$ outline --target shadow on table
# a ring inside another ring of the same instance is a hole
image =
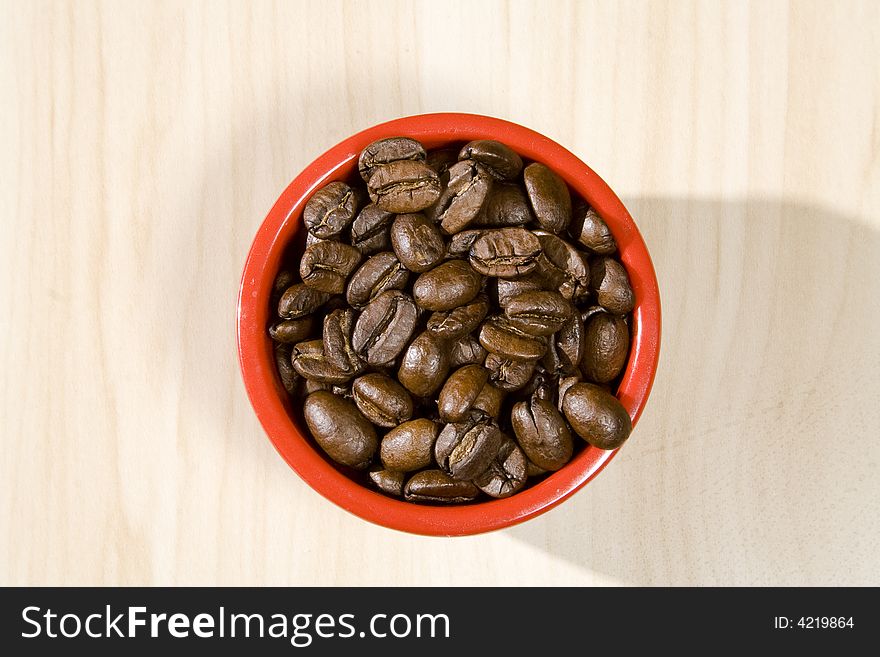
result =
[[[879,584],[880,480],[878,469],[880,362],[880,237],[866,222],[820,207],[771,199],[749,199],[733,202],[696,199],[631,198],[623,200],[641,228],[657,268],[663,307],[661,360],[652,396],[629,444],[595,481],[549,514],[506,531],[509,536],[561,557],[583,568],[627,584]]]

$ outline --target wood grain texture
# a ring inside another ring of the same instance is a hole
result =
[[[880,584],[880,66],[880,3],[868,2],[229,2],[2,2],[0,15],[0,584]],[[425,539],[374,527],[334,507],[301,482],[273,451],[249,406],[237,369],[233,320],[239,275],[253,234],[280,191],[316,155],[358,129],[396,116],[443,110],[480,112],[520,122],[565,144],[606,178],[632,211],[653,254],[664,301],[664,337],[655,391],[629,444],[601,477],[556,510],[511,530],[463,539]]]

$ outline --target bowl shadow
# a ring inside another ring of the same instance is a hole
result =
[[[631,439],[611,466],[586,488],[545,516],[506,530],[508,536],[628,585],[855,585],[880,583],[880,480],[879,476],[880,388],[880,235],[864,221],[819,206],[768,198],[729,200],[623,197],[651,251],[659,281],[664,319],[660,364],[651,397]]]

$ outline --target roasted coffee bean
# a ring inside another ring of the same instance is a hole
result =
[[[573,307],[558,292],[544,291],[528,291],[521,293],[510,299],[505,308],[505,314],[512,325],[526,333],[538,336],[549,336],[558,331],[574,313]]]
[[[512,298],[522,293],[532,291],[539,291],[547,288],[542,284],[542,280],[534,273],[513,280],[500,278],[496,279],[497,300],[498,304],[502,309],[506,309]],[[550,285],[548,289],[557,289],[557,285]]]
[[[435,441],[440,431],[440,425],[426,418],[419,418],[401,424],[390,431],[383,437],[380,447],[380,457],[383,464],[389,471],[411,472],[427,467],[431,464]]]
[[[376,168],[401,160],[426,161],[426,151],[418,141],[405,137],[393,137],[378,140],[367,146],[361,153],[358,160],[358,170],[365,183],[369,181]]]
[[[486,276],[493,276],[505,278],[513,278],[524,275],[534,270],[537,265],[537,258],[541,252],[541,246],[537,237],[524,228],[504,228],[495,230],[486,230],[472,245],[469,256],[470,263],[476,271]]]
[[[606,383],[612,381],[622,370],[625,365],[629,350],[629,330],[625,320],[621,317],[602,312],[592,317],[585,331],[585,348],[582,364],[582,370],[586,378],[597,383]]]
[[[487,382],[483,387],[473,403],[473,407],[474,411],[481,411],[494,420],[498,422],[505,396],[505,391],[498,388]]]
[[[369,471],[369,476],[374,485],[384,493],[395,496],[402,496],[406,475],[404,472],[396,472],[388,470],[377,464],[371,467]]]
[[[563,404],[566,393],[574,385],[582,382],[582,378],[579,371],[569,376],[559,378],[557,396],[557,408],[562,412],[564,411]]]
[[[616,449],[629,437],[632,427],[630,416],[616,397],[598,385],[586,383],[577,383],[568,388],[564,396],[562,404],[564,414],[570,425],[579,436],[594,446],[606,450]]]
[[[537,275],[549,283],[550,287],[559,291],[563,297],[577,301],[581,300],[589,293],[590,285],[590,274],[587,256],[566,241],[546,231],[534,231],[542,247],[544,257],[538,260]]]
[[[313,326],[313,319],[309,315],[300,319],[294,320],[283,320],[272,325],[269,329],[269,334],[272,339],[278,342],[293,344],[306,339],[311,333]]]
[[[406,349],[397,375],[398,379],[410,392],[419,397],[426,397],[438,390],[445,380],[450,368],[448,351],[444,343],[429,332],[425,331],[415,338]]]
[[[311,434],[326,453],[337,462],[358,469],[365,469],[369,464],[378,447],[378,439],[373,425],[361,414],[353,403],[326,391],[319,391],[308,395],[303,406],[303,414]]]
[[[283,387],[291,395],[295,394],[299,377],[292,365],[292,355],[293,345],[282,343],[276,343],[273,351],[277,370]]]
[[[528,478],[538,477],[547,473],[547,471],[539,467],[530,461],[527,460],[526,466],[526,470]]]
[[[471,229],[462,231],[452,236],[449,240],[447,247],[447,258],[467,258],[474,241],[481,235],[483,231],[478,229]]]
[[[306,379],[298,376],[300,381],[304,382],[303,388],[306,396],[314,392],[323,391],[333,392],[334,388],[334,384],[327,383],[320,381],[310,379]]]
[[[446,252],[446,246],[438,228],[421,213],[399,214],[391,226],[391,239],[394,251],[400,261],[409,270],[418,273],[424,272],[432,268],[444,259]]]
[[[504,437],[499,428],[485,416],[473,416],[464,422],[447,424],[438,435],[434,449],[434,456],[441,469],[456,479],[465,480],[473,479],[485,471],[498,453]]]
[[[479,491],[473,483],[466,481],[459,481],[454,479],[440,470],[423,470],[413,475],[406,484],[404,491],[405,497],[408,501],[419,502],[446,503],[462,503],[471,501],[478,496]]]
[[[302,257],[300,265],[300,276],[305,284],[318,290],[332,294],[341,294],[345,289],[346,282],[361,260],[361,253],[354,247],[335,241],[324,241],[307,248]]]
[[[352,336],[355,319],[353,310],[349,308],[344,310],[338,309],[331,312],[324,319],[322,344],[323,348],[323,355],[330,364],[340,371],[355,374],[359,373],[365,369],[364,363],[353,347]]]
[[[478,488],[488,495],[495,498],[505,498],[519,491],[525,485],[527,477],[527,460],[524,453],[516,443],[507,436],[503,436],[503,441],[495,457],[484,472],[473,480]]]
[[[328,359],[324,354],[323,341],[319,339],[301,342],[294,345],[292,355],[292,364],[297,373],[307,379],[330,384],[342,384],[348,382],[356,373],[356,369],[342,369]]]
[[[585,345],[584,326],[578,313],[574,312],[553,337],[549,341],[547,353],[542,361],[543,365],[551,374],[567,376],[575,372],[584,355]]]
[[[303,220],[309,232],[317,238],[327,239],[338,235],[350,225],[354,218],[357,207],[357,194],[346,184],[342,182],[331,182],[316,192],[305,205],[303,212]]]
[[[494,185],[485,202],[480,212],[474,220],[473,225],[478,226],[498,227],[503,226],[523,226],[531,222],[534,218],[531,212],[528,201],[523,191],[518,185],[499,183]]]
[[[449,179],[448,184],[439,197],[438,201],[429,211],[430,218],[439,224],[445,234],[452,235],[465,229],[477,216],[492,187],[492,177],[485,168],[470,160],[466,160],[457,163],[448,169]]]
[[[382,293],[388,290],[401,290],[405,287],[409,279],[409,272],[393,252],[387,251],[372,256],[365,261],[354,273],[349,280],[346,292],[346,301],[355,308],[361,308]]]
[[[503,143],[492,140],[478,140],[467,143],[461,150],[459,154],[459,160],[471,159],[483,164],[494,177],[501,179],[515,179],[523,169],[523,162],[519,155]]]
[[[511,414],[511,423],[519,445],[530,461],[542,469],[552,471],[558,470],[570,460],[573,452],[573,441],[566,421],[551,401],[536,394],[529,401],[519,402],[513,406]]]
[[[570,234],[581,244],[594,253],[601,255],[610,255],[617,250],[616,242],[608,226],[593,208],[588,207],[576,213],[570,229]]]
[[[418,312],[410,296],[397,290],[388,290],[377,297],[366,306],[357,319],[352,338],[352,343],[357,353],[371,365],[377,366],[391,364],[409,340],[415,327]]]
[[[622,315],[632,311],[635,303],[634,294],[626,271],[622,264],[609,257],[596,258],[591,264],[590,269],[591,284],[597,295],[598,304],[612,313]]]
[[[451,367],[455,368],[469,364],[478,364],[483,363],[487,356],[487,352],[482,346],[474,335],[465,335],[448,343],[449,347],[449,362]]]
[[[510,320],[503,316],[494,316],[485,321],[480,329],[479,340],[481,344],[487,351],[512,360],[519,360],[536,361],[544,355],[547,345],[546,338],[530,335],[511,324]]]
[[[282,295],[278,304],[278,315],[283,319],[300,319],[314,312],[330,299],[331,295],[301,283],[290,286]]]
[[[437,173],[421,160],[398,160],[374,169],[368,183],[370,198],[379,208],[396,213],[411,213],[418,212],[434,204],[440,196],[441,186]]]
[[[374,424],[381,427],[395,427],[408,420],[412,417],[414,408],[412,399],[409,394],[397,381],[381,373],[370,373],[357,378],[352,383],[353,398],[361,413]]]
[[[505,391],[513,391],[523,388],[530,380],[535,370],[535,361],[512,360],[494,353],[490,353],[486,356],[484,366],[489,372],[489,381],[496,387]]]
[[[390,231],[391,225],[396,215],[381,209],[371,202],[362,209],[352,224],[351,235],[352,245],[365,255],[391,250]]]
[[[446,311],[468,303],[474,299],[481,290],[482,278],[465,260],[449,260],[422,274],[415,281],[413,287],[413,295],[417,304],[425,310],[438,311]]]
[[[474,404],[482,389],[487,382],[489,373],[487,369],[480,365],[467,365],[455,371],[448,379],[441,389],[438,400],[438,408],[441,419],[446,422],[462,422],[473,408]]]
[[[449,148],[431,150],[427,154],[426,162],[431,168],[435,170],[445,186],[448,181],[448,169],[458,161],[458,149]]]
[[[489,301],[485,294],[479,294],[475,299],[468,303],[448,311],[441,311],[432,313],[427,322],[427,330],[436,337],[445,340],[454,340],[471,332],[482,322],[489,310]]]
[[[270,301],[270,306],[276,309],[282,294],[291,286],[295,283],[295,276],[292,270],[283,269],[279,272],[274,281]]]
[[[533,211],[541,228],[555,234],[563,232],[568,226],[571,220],[572,208],[570,193],[566,184],[561,177],[546,166],[540,163],[532,163],[524,169],[524,182]]]

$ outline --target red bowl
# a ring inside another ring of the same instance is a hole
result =
[[[461,506],[439,507],[418,505],[387,497],[358,483],[333,466],[310,439],[299,407],[293,409],[275,369],[272,344],[267,334],[271,288],[285,251],[302,230],[301,213],[305,202],[317,188],[335,179],[345,180],[355,173],[359,152],[372,141],[388,136],[410,136],[429,149],[476,139],[494,139],[506,143],[525,158],[545,163],[557,173],[601,215],[613,233],[632,283],[636,301],[633,317],[631,352],[617,395],[635,424],[645,406],[657,369],[661,328],[659,291],[651,259],[634,221],[614,192],[586,164],[554,141],[520,125],[487,116],[453,113],[438,113],[401,118],[369,128],[348,138],[319,157],[288,185],[259,228],[248,255],[241,282],[238,307],[238,345],[241,370],[249,398],[264,429],[280,455],[314,489],[331,501],[364,519],[394,529],[426,535],[470,535],[510,526],[548,511],[589,482],[617,453],[589,446],[577,453],[570,463],[538,483],[506,499],[493,500]]]

